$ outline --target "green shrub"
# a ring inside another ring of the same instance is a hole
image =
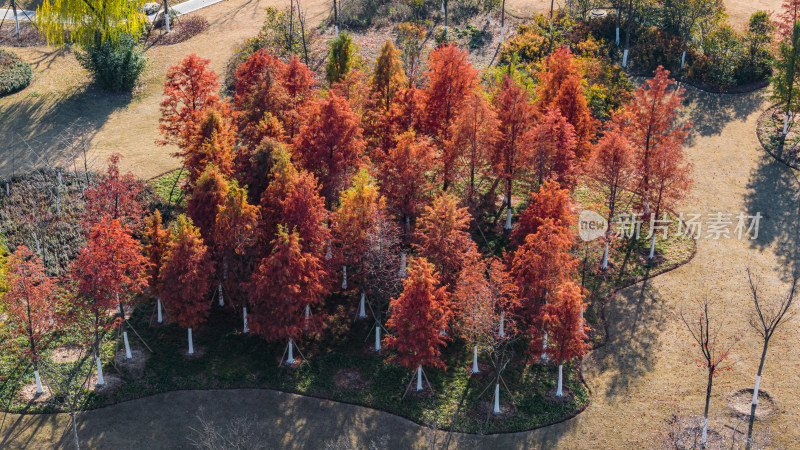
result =
[[[146,65],[146,60],[137,41],[131,37],[126,35],[117,42],[107,40],[93,44],[84,51],[77,54],[77,58],[81,65],[92,74],[95,82],[103,89],[115,92],[129,92],[133,90]]]
[[[32,73],[30,65],[26,62],[18,58],[15,54],[0,49],[0,95],[4,95],[19,91],[29,85],[32,77]]]
[[[328,60],[326,67],[326,78],[329,84],[339,81],[348,74],[356,61],[356,54],[357,50],[350,34],[346,32],[341,32],[338,37],[332,40],[330,44],[330,50]]]

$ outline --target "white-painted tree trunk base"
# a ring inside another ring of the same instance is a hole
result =
[[[224,306],[224,302],[223,291],[222,283],[219,283],[218,286],[219,305],[220,307]]]
[[[167,34],[169,34],[171,30],[170,29],[170,20],[168,10],[165,10],[164,16],[165,20],[165,30]]]
[[[500,43],[503,43],[504,41],[504,26],[502,26],[500,32]]]
[[[128,360],[132,359],[132,355],[127,331],[126,331],[124,332],[123,333],[123,338],[125,350],[125,358]]]
[[[36,388],[36,395],[40,395],[44,393],[42,384],[39,371],[38,370],[34,371],[34,372]]]
[[[363,319],[367,317],[365,309],[365,293],[363,292],[362,291],[359,305],[359,309],[358,318]]]
[[[478,358],[478,349],[477,345],[474,345],[473,352],[473,356],[472,373],[475,374],[479,373]]]
[[[417,371],[417,378],[416,391],[418,392],[423,390],[422,379],[422,367],[423,366],[419,365]]]
[[[620,45],[620,31],[619,27],[616,27],[615,31],[615,45],[618,46]]]
[[[509,209],[507,211],[506,224],[505,222],[504,229],[507,230],[511,230],[512,228],[512,215],[511,208],[509,205]]]
[[[757,377],[754,389],[753,397],[752,401],[752,405],[757,405],[759,388],[760,387],[761,375],[757,376]]]
[[[245,334],[249,333],[248,322],[247,311],[247,307],[243,307],[243,333]]]
[[[686,50],[685,52],[685,49],[682,53],[681,62],[681,69],[683,69],[685,65]]]
[[[625,68],[627,67],[627,63],[629,50],[627,49],[625,49],[623,53],[623,56],[622,67]]]
[[[501,312],[500,317],[500,325],[498,335],[501,338],[505,338],[504,316],[504,312]]]
[[[708,418],[704,417],[703,427],[702,434],[702,447],[700,448],[706,448],[707,440],[707,436]]]
[[[785,113],[784,122],[782,133],[783,136],[786,136],[788,132],[789,112]]]
[[[608,268],[609,247],[609,243],[607,239],[605,246],[601,269],[603,270],[607,270]]]
[[[332,245],[331,240],[328,240],[328,244],[326,253],[325,258],[327,260],[331,260],[332,258]]]
[[[401,255],[401,264],[399,272],[399,276],[404,279],[407,275],[406,271],[407,265],[407,256],[405,252],[404,251]]]
[[[304,310],[304,329],[308,330],[310,319],[311,314],[310,311],[310,306],[311,305],[307,304]]]
[[[335,35],[335,37],[338,37],[339,33],[339,28],[336,24],[334,27]]]
[[[97,358],[96,356],[97,376],[97,381],[96,386],[100,387],[105,386],[105,383],[103,375],[102,366],[101,360],[99,356]]]
[[[289,340],[288,349],[288,356],[286,362],[287,365],[292,365],[296,362],[294,358],[293,351],[293,347],[294,347],[292,338]]]
[[[493,412],[495,414],[501,414],[502,412],[500,408],[500,388],[499,383],[496,383],[494,395],[494,399]]]
[[[381,336],[380,338],[381,333],[381,329],[380,325],[376,325],[375,341],[375,345],[374,347],[376,352],[377,352],[381,351],[382,347],[381,346]]]
[[[163,323],[162,305],[160,299],[158,299],[157,302],[157,321],[159,324]]]
[[[343,266],[343,279],[342,284],[341,286],[343,290],[347,290],[347,267],[345,266]]]
[[[8,196],[10,195],[10,185],[7,181],[5,184],[5,189],[7,197]]]
[[[654,257],[655,248],[656,236],[654,232],[652,239],[649,255],[649,261],[652,261]]]
[[[192,328],[188,328],[188,354],[190,355],[194,355],[193,337]]]
[[[563,365],[559,363],[558,372],[558,379],[556,395],[558,397],[562,397],[563,395]]]

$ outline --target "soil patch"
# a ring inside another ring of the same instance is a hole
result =
[[[126,359],[125,349],[121,349],[117,352],[114,358],[115,366],[120,369],[123,370],[135,378],[139,378],[144,374],[144,370],[146,363],[150,356],[150,353],[140,348],[131,348],[131,354],[132,358]]]
[[[344,368],[346,369],[339,369],[333,379],[336,389],[341,390],[359,390],[365,388],[370,384],[370,380],[366,380],[361,373],[361,372],[356,369]]]
[[[115,374],[104,374],[104,380],[105,384],[102,386],[97,386],[97,377],[95,372],[89,381],[89,390],[98,394],[109,395],[119,389],[124,383],[121,377]]]
[[[36,384],[32,382],[25,385],[21,388],[18,394],[19,400],[31,404],[38,404],[45,403],[53,397],[52,393],[49,388],[43,380],[43,393],[37,396],[36,391]]]
[[[480,401],[478,409],[483,416],[488,416],[493,422],[503,422],[507,419],[513,417],[517,412],[517,407],[512,403],[507,403],[505,404],[501,402],[500,407],[500,413],[495,413],[494,410],[493,396],[491,401]]]
[[[77,345],[63,345],[58,347],[57,347],[51,352],[50,359],[55,363],[60,364],[77,362],[81,357],[85,355],[83,348]]]
[[[742,389],[735,392],[728,397],[728,403],[734,414],[743,418],[749,418],[751,409],[751,405],[753,394],[753,389]],[[758,403],[756,411],[756,419],[762,420],[777,412],[777,406],[769,393],[763,390],[759,390],[758,399]]]

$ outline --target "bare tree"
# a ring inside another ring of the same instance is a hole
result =
[[[763,343],[761,356],[754,388],[748,427],[746,448],[750,450],[757,405],[759,387],[770,341],[778,327],[792,318],[796,312],[791,309],[798,281],[798,273],[793,273],[791,287],[787,295],[771,300],[766,300],[759,295],[758,282],[754,282],[751,272],[747,268],[747,275],[753,302],[753,309],[749,322],[750,326],[762,337]]]
[[[695,342],[694,346],[699,348],[703,359],[695,358],[698,367],[703,367],[707,372],[707,383],[702,433],[701,448],[706,448],[709,409],[713,383],[714,378],[718,377],[731,369],[726,361],[734,343],[721,344],[718,335],[721,325],[712,327],[712,320],[709,314],[710,300],[706,297],[699,304],[701,311],[695,319],[687,319],[682,310],[680,316]]]

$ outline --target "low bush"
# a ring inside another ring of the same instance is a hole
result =
[[[0,95],[4,95],[19,91],[29,85],[32,77],[32,73],[30,65],[26,62],[21,60],[14,54],[0,49]]]
[[[129,92],[133,90],[146,65],[146,60],[138,42],[130,36],[124,36],[117,43],[107,40],[93,44],[81,52],[76,53],[77,58],[81,65],[92,74],[95,82],[103,89],[115,92]]]
[[[151,33],[147,40],[148,44],[155,45],[171,45],[183,42],[205,31],[209,27],[209,22],[203,16],[181,16],[170,22],[171,28],[170,33]]]

